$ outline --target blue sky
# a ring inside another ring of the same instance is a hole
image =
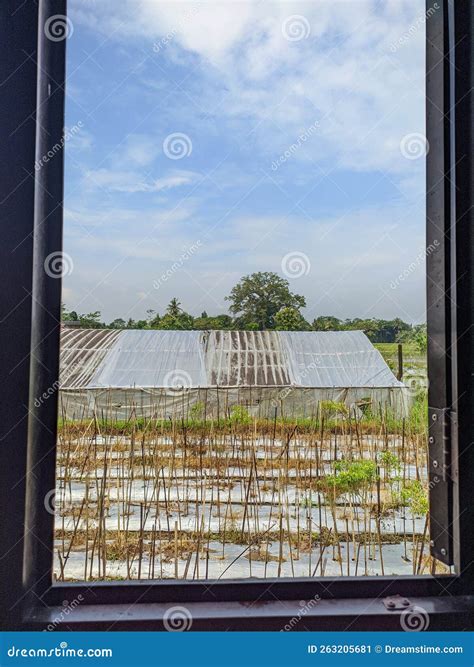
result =
[[[173,295],[193,314],[227,312],[225,297],[241,276],[256,271],[274,271],[289,279],[292,290],[307,297],[306,318],[330,313],[340,317],[399,317],[416,323],[424,319],[425,302],[424,255],[424,3],[419,1],[273,2],[268,0],[219,2],[70,0],[71,33],[68,39],[66,127],[72,135],[66,145],[65,252],[72,258],[64,282],[64,302],[81,313],[100,309],[105,317],[143,317],[148,308],[162,313]]]

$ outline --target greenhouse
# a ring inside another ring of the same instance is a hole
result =
[[[251,416],[266,418],[274,416],[315,416],[322,401],[345,405],[348,409],[361,410],[383,406],[399,414],[406,413],[407,392],[404,384],[398,381],[378,351],[362,331],[318,332],[269,331],[196,331],[83,329],[63,326],[61,337],[60,410],[63,417],[70,419],[82,419],[106,413],[117,419],[127,419],[131,414],[161,419],[182,415],[187,417],[194,412],[204,410],[209,417],[227,417],[235,406],[243,406]]]

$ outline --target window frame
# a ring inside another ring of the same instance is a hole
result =
[[[5,381],[0,388],[6,431],[0,451],[0,499],[14,507],[1,524],[0,587],[4,624],[8,629],[43,628],[56,617],[64,600],[82,600],[60,629],[131,629],[162,628],[163,613],[170,603],[186,603],[193,611],[196,629],[276,629],[299,608],[300,599],[322,598],[305,618],[305,629],[400,629],[399,612],[385,609],[382,598],[399,594],[430,611],[431,628],[467,628],[474,618],[474,512],[471,489],[474,472],[474,424],[472,416],[474,351],[472,336],[474,306],[473,197],[473,1],[428,0],[426,7],[439,6],[427,21],[427,134],[430,148],[427,158],[427,244],[434,236],[441,240],[440,250],[427,256],[429,374],[437,380],[429,386],[429,411],[446,410],[450,432],[443,438],[447,481],[435,486],[452,510],[452,526],[447,530],[457,574],[445,576],[362,577],[200,581],[153,581],[55,583],[51,580],[55,517],[44,508],[44,497],[55,485],[57,401],[45,401],[37,408],[31,400],[55,384],[58,378],[61,281],[45,274],[43,267],[46,256],[62,250],[63,151],[35,173],[31,142],[36,146],[36,160],[61,139],[64,118],[66,41],[47,40],[42,27],[49,16],[66,14],[66,0],[39,0],[39,4],[8,0],[0,10],[9,16],[9,27],[1,27],[12,55],[1,74],[8,91],[0,103],[1,134],[19,126],[12,150],[17,159],[14,171],[4,160],[0,175],[1,201],[7,195],[12,218],[19,226],[1,225],[2,260],[24,244],[23,263],[3,262],[5,283],[10,287],[9,313],[0,333],[5,359],[17,360],[15,371],[19,377],[13,392]],[[25,170],[30,176],[18,190],[13,189]],[[30,352],[30,368],[23,362]],[[38,36],[38,51],[31,53]]]

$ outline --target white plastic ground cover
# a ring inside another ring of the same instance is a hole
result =
[[[103,329],[100,336],[92,334],[90,330],[75,330],[73,334],[65,330],[62,337],[61,360],[61,389],[99,389],[103,388],[174,389],[181,387],[188,389],[218,387],[289,387],[337,389],[356,388],[404,388],[403,384],[397,380],[378,351],[373,346],[364,333],[359,331],[341,332],[218,332],[143,330],[122,330],[113,332],[113,337]]]

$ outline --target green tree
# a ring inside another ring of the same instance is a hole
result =
[[[290,331],[306,331],[310,329],[310,327],[308,323],[297,309],[290,307],[283,307],[275,316],[275,327],[277,330]]]
[[[89,328],[105,328],[105,324],[101,320],[101,315],[100,311],[95,311],[90,313],[79,316],[79,320],[81,324],[81,326],[85,326]]]
[[[153,328],[169,330],[189,330],[194,328],[194,318],[189,314],[183,311],[180,303],[175,297],[170,301],[165,314]]]
[[[216,330],[231,329],[233,325],[233,321],[231,317],[225,314],[221,315],[213,316],[209,317],[203,313],[201,317],[194,319],[194,328],[197,330]]]
[[[124,319],[120,318],[118,318],[114,320],[109,324],[109,328],[117,329],[121,329],[126,328],[127,324]]]
[[[246,329],[248,325],[256,324],[259,330],[275,328],[275,316],[282,308],[289,307],[298,310],[306,306],[306,302],[303,296],[292,293],[289,288],[289,282],[272,272],[258,272],[242,278],[238,284],[234,286],[226,300],[230,301],[230,312],[237,317],[236,322],[237,327]]]
[[[341,330],[343,323],[337,318],[333,316],[320,316],[314,319],[312,325],[312,329],[316,331],[336,331]]]
[[[181,308],[181,304],[178,300],[177,298],[173,298],[168,305],[166,312],[166,314],[168,314],[173,317],[175,317],[179,316],[179,314],[183,312]]]

